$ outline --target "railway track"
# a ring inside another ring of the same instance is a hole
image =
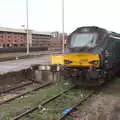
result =
[[[106,85],[106,83],[103,84],[103,85],[96,88],[95,87],[93,91],[92,91],[86,96],[76,103],[73,105],[68,107],[71,108],[67,110],[58,120],[67,120],[67,118],[70,119],[72,119],[72,113],[75,111],[77,111],[77,108],[81,105],[85,103],[83,102],[85,102],[91,97],[94,95],[99,94],[99,93]]]
[[[89,92],[85,90],[79,89],[75,90],[74,88],[76,87],[72,87],[68,89],[48,99],[42,102],[41,102],[34,107],[18,115],[11,119],[13,120],[17,120],[22,118],[26,120],[32,119],[33,120],[37,120],[42,119],[47,120],[47,119],[51,120],[55,119],[53,120],[62,120],[69,115],[69,113],[73,110],[79,105],[81,104],[96,92],[94,91],[93,90]],[[68,105],[69,103],[68,101],[70,100],[71,102],[72,98],[70,97],[72,93],[73,94],[75,94],[73,95],[77,97],[75,98],[76,99],[79,95],[80,97],[78,99],[74,101],[74,98],[73,98],[74,103],[72,103],[72,109],[70,105]],[[67,108],[69,106],[71,109],[67,113],[63,115],[62,114],[63,110],[64,112],[64,107]],[[52,114],[48,115],[48,114],[52,112],[50,111],[55,111],[55,113],[53,112]],[[77,96],[76,95],[76,94],[73,93],[77,91]],[[73,104],[74,104],[77,102],[77,104],[73,106]],[[42,111],[45,110],[42,114],[41,110]],[[61,108],[56,108],[56,107],[60,107]],[[45,115],[43,115],[44,113],[45,111]],[[81,102],[78,103],[78,101],[79,101]],[[49,115],[48,116],[48,117],[45,116]],[[37,117],[37,118],[35,117],[36,115]],[[58,105],[61,104],[60,106]],[[47,115],[46,113],[47,110]]]
[[[9,103],[0,105],[0,111],[1,115],[3,115],[2,119],[6,119],[13,120],[13,119],[15,116],[20,114],[26,111],[29,112],[32,108],[39,107],[37,106],[38,104],[40,108],[40,104],[38,103],[42,103],[43,106],[47,101],[49,104],[49,100],[55,99],[54,98],[57,93],[61,93],[62,95],[62,91],[66,90],[71,87],[69,84],[65,84],[65,82],[63,81],[58,81],[60,82],[55,82],[43,84],[45,85],[40,87],[45,87],[45,88],[42,89],[38,88],[34,89],[35,91],[30,92],[29,90],[30,94],[25,93],[24,97],[22,94],[22,97],[18,97],[18,99],[13,99],[15,98],[11,99],[13,100],[7,101]],[[45,86],[46,84],[46,87]]]
[[[57,120],[64,120],[69,116],[70,116],[71,113],[76,109],[77,109],[77,107],[84,103],[84,102],[88,100],[88,98],[89,98],[95,93],[97,92],[95,91],[92,92],[87,96],[84,98],[79,102],[72,106],[71,105],[69,110],[66,110],[68,111]]]
[[[22,84],[18,85],[14,87],[13,87],[3,90],[0,91],[0,94],[6,93],[19,88],[24,87],[33,83],[32,81],[27,81],[29,82],[26,82]]]
[[[22,113],[18,115],[11,119],[14,120],[19,120],[17,119],[25,120],[23,119],[28,120],[40,120],[38,119],[47,120],[54,120],[52,119],[57,120],[65,120],[70,114],[71,113],[79,106],[89,99],[89,98],[101,90],[99,89],[90,90],[92,89],[88,90],[89,89],[72,89],[76,87],[72,87],[60,93],[42,102],[41,102],[34,107],[30,109],[25,111]],[[72,98],[70,97],[72,93],[73,95],[74,93],[74,98],[72,95]],[[70,100],[71,102],[72,100],[74,101],[69,104]],[[76,91],[77,93],[77,94],[75,93]],[[52,110],[52,114],[51,112]],[[67,109],[68,108],[70,109]]]
[[[31,81],[30,81],[26,83],[15,87],[13,88],[11,88],[1,92],[0,99],[0,105],[7,103],[21,97],[22,96],[24,96],[33,92],[34,91],[36,91],[47,86],[53,84],[51,82],[45,83],[47,84],[40,85],[36,83],[34,83]],[[26,87],[31,87],[29,89]],[[25,90],[26,88],[26,92]]]
[[[43,106],[52,101],[59,97],[70,90],[74,88],[75,87],[72,87],[68,89],[64,91],[63,91],[58,94],[54,96],[49,98],[46,100],[42,102],[41,102],[34,107],[18,115],[11,119],[13,120],[17,120],[25,116],[30,113],[31,113],[36,110],[41,108],[41,110]]]
[[[36,91],[40,89],[41,88],[36,88],[34,89],[36,92],[31,94],[31,95],[33,94],[34,96],[38,95],[38,94],[42,97],[37,97],[37,102],[33,102],[35,103],[31,106],[27,107],[22,107],[20,108],[22,109],[15,113],[15,112],[8,117],[12,118],[9,120],[19,120],[17,119],[26,120],[40,120],[38,119],[47,120],[62,120],[66,119],[75,108],[80,105],[87,100],[94,94],[100,90],[96,89],[87,89],[83,88],[77,89],[73,89],[76,87],[70,87],[70,85],[68,90],[68,86],[66,86],[65,89],[62,88],[56,91],[57,92],[52,92],[52,94],[50,94],[50,90],[48,88],[48,94],[46,97],[46,93],[42,92],[41,92]],[[26,94],[31,93],[31,91],[28,91],[28,93],[25,93],[21,96],[28,95]],[[23,99],[18,99],[20,103],[20,101]],[[54,91],[56,90],[54,87]],[[14,100],[13,98],[11,101]],[[61,87],[60,84],[59,87]],[[58,84],[57,82],[56,84]],[[51,88],[50,86],[49,88]],[[37,92],[37,94],[35,93]],[[23,104],[22,106],[24,106]],[[67,113],[66,111],[67,109]]]

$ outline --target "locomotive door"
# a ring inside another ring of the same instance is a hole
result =
[[[104,58],[104,64],[106,69],[110,69],[113,68],[114,64],[115,57],[114,50],[114,45],[115,47],[113,38],[108,38],[108,43],[107,41],[106,49],[104,51],[104,56],[105,60]]]
[[[108,70],[110,68],[114,69],[114,71],[117,71],[118,67],[119,69],[120,61],[120,38],[116,37],[111,37],[113,38],[109,38],[109,42],[107,47],[105,51],[105,56],[108,62],[107,66]]]

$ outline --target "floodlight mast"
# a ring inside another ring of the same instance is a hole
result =
[[[64,0],[62,0],[62,51],[64,54],[64,46],[65,42],[64,29]]]
[[[29,12],[28,3],[29,5],[28,0],[26,0],[26,28],[27,26],[26,31],[26,36],[27,40],[26,49],[27,47],[26,51],[26,55],[29,55],[29,51],[30,53],[29,48]]]

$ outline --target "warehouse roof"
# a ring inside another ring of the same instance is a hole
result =
[[[26,33],[26,29],[18,29],[5,27],[0,27],[0,31],[11,32],[22,33]],[[47,35],[51,35],[51,32],[43,32],[32,30],[30,29],[29,31],[33,34],[38,34]]]

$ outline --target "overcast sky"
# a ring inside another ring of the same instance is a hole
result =
[[[120,33],[120,13],[119,15],[120,9],[120,1],[118,0],[64,0],[65,2],[65,31],[67,32],[71,32],[78,27],[88,25],[93,25],[98,26]],[[34,29],[40,31],[62,31],[62,27],[61,22],[62,24],[61,1],[63,0],[29,0],[29,28]],[[21,28],[22,28],[21,25],[26,24],[26,0],[0,0],[0,26],[4,27]]]

